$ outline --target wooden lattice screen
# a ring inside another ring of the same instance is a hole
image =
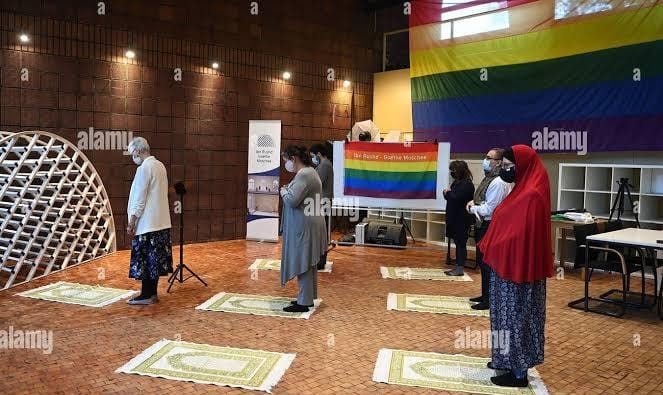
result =
[[[52,133],[33,131],[14,133],[0,132],[0,290],[44,276],[56,271],[106,255],[116,250],[115,230],[110,202],[99,175],[85,155],[72,143]]]

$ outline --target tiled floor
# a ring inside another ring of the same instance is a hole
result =
[[[282,295],[295,295],[295,282],[281,290],[278,272],[260,271],[257,279],[246,269],[255,258],[279,257],[278,245],[239,241],[186,245],[185,261],[210,284],[207,289],[193,280],[175,286],[171,294],[165,294],[166,282],[160,284],[160,303],[154,306],[134,307],[121,302],[99,309],[28,299],[12,295],[18,292],[59,280],[138,289],[139,284],[127,278],[128,264],[127,251],[0,293],[0,329],[49,330],[54,331],[54,351],[48,356],[36,350],[0,350],[0,394],[17,393],[119,393],[132,394],[245,393],[241,390],[114,373],[115,369],[161,338],[176,338],[199,343],[297,353],[296,360],[273,391],[277,394],[396,393],[440,393],[436,391],[374,383],[371,378],[378,349],[387,348],[487,356],[488,349],[458,349],[454,347],[456,331],[489,329],[487,318],[386,311],[386,299],[388,292],[475,296],[480,288],[477,272],[471,271],[474,282],[411,281],[380,279],[379,265],[430,267],[440,266],[443,254],[413,250],[401,251],[371,248],[341,247],[329,254],[334,263],[333,274],[320,274],[320,295],[324,300],[322,307],[309,321],[195,311],[194,307],[220,291]],[[549,279],[546,354],[545,363],[537,368],[552,394],[644,393],[663,393],[663,324],[652,311],[630,311],[621,320],[566,308],[567,301],[582,296],[583,284],[577,275],[567,271],[565,279]],[[592,286],[603,290],[620,283],[618,276],[605,275]]]

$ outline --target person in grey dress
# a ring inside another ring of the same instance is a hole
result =
[[[331,157],[330,147],[331,149],[331,144],[323,142],[311,146],[310,151],[312,157],[312,161],[316,171],[322,183],[322,198],[325,199],[324,207],[331,209],[333,197],[334,174],[332,162],[328,159]],[[328,239],[330,236],[331,230],[330,226],[331,216],[331,212],[325,212],[324,216],[327,234]],[[318,264],[318,270],[322,270],[325,269],[327,258],[327,252],[325,252]]]
[[[306,312],[314,305],[314,301],[317,297],[317,266],[326,250],[328,242],[324,219],[320,207],[322,184],[318,175],[311,165],[311,157],[305,147],[290,145],[282,152],[286,170],[296,175],[291,182],[281,188],[280,193],[283,201],[282,220],[281,284],[283,288],[288,281],[296,277],[298,282],[298,298],[289,305],[283,309],[287,312]]]

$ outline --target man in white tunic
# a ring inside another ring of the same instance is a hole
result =
[[[504,181],[499,177],[503,156],[504,150],[499,148],[493,148],[486,155],[483,161],[483,168],[485,173],[485,177],[477,188],[474,195],[474,200],[470,201],[467,205],[468,212],[475,215],[476,220],[475,231],[475,241],[477,245],[488,230],[494,210],[507,196],[511,191],[513,187],[513,183],[508,183]],[[478,297],[469,299],[474,302],[480,302],[470,307],[476,310],[485,310],[489,308],[489,293],[490,267],[484,264],[482,252],[477,247],[476,254],[476,260],[481,269],[482,291],[482,295]]]

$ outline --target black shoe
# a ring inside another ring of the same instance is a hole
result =
[[[521,379],[516,378],[511,371],[507,373],[499,376],[491,377],[491,382],[496,385],[506,387],[528,387],[529,383],[527,376]]]
[[[477,310],[487,310],[489,309],[489,305],[485,303],[481,302],[471,306],[472,309]]]
[[[293,304],[289,306],[284,308],[283,307],[283,311],[288,312],[307,312],[309,311],[309,307],[297,304]]]
[[[296,300],[292,301],[289,303],[292,305],[299,305]],[[312,307],[315,305],[305,305],[305,307]]]
[[[469,300],[472,302],[481,302],[483,301],[483,297],[481,296],[477,296],[479,297],[470,298]]]

